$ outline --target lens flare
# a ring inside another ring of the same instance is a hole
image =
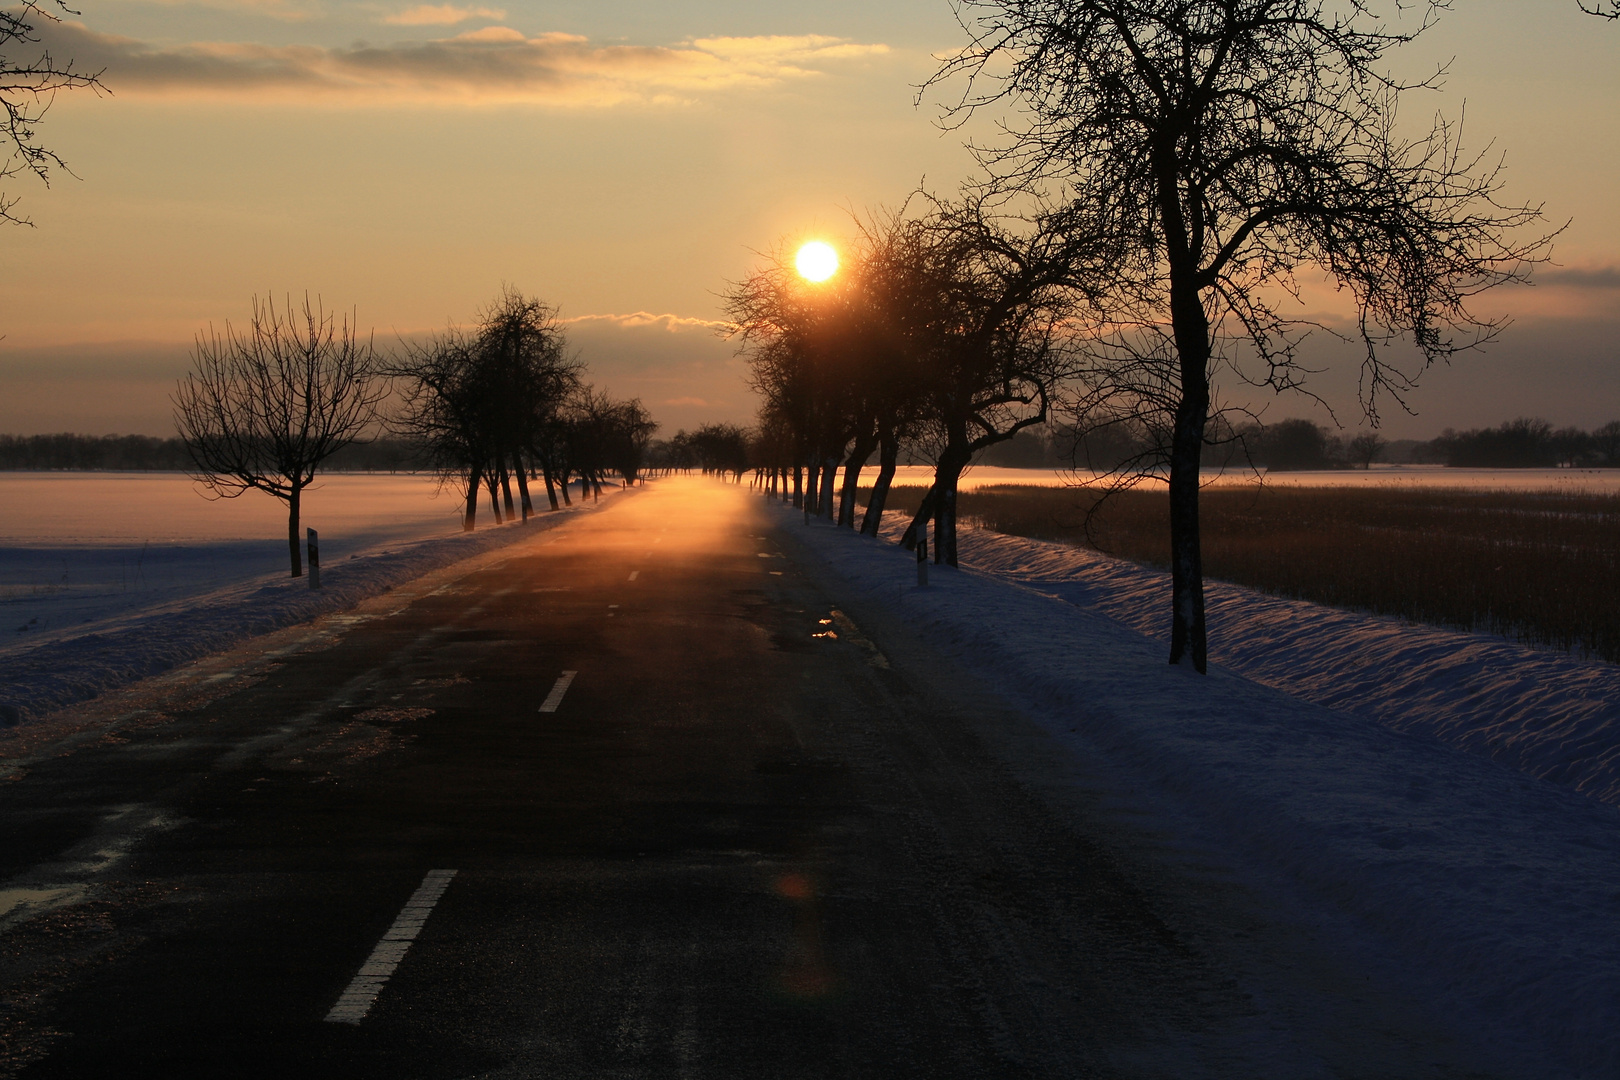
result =
[[[829,245],[820,241],[812,241],[803,245],[797,252],[795,266],[800,275],[812,282],[823,282],[832,276],[839,268],[839,260],[837,252]]]

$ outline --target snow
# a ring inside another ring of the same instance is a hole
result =
[[[1269,596],[1237,585],[1210,581],[1205,589],[1211,660],[1234,673],[1330,708],[1358,713],[1396,729],[1417,732],[1614,804],[1620,804],[1620,667],[1511,643],[1497,636],[1459,632]],[[964,530],[959,540],[961,562],[1078,605],[1094,608],[1168,647],[1168,573],[1067,545],[1005,536],[986,530]],[[902,524],[891,520],[889,532],[897,539]]]
[[[1472,1029],[1478,1043],[1514,1046],[1530,1064],[1503,1070],[1538,1076],[1611,1077],[1620,1073],[1620,817],[1614,809],[1616,720],[1616,669],[1490,639],[1287,602],[1221,584],[1211,588],[1214,649],[1208,677],[1165,665],[1168,582],[1156,572],[1062,546],[967,529],[961,536],[963,570],[932,566],[928,588],[916,588],[913,557],[890,544],[826,526],[797,531],[839,581],[835,595],[893,611],[948,657],[993,683],[1077,756],[1132,814],[1212,831],[1252,864],[1283,874],[1318,910],[1342,916],[1405,966],[1405,977]],[[803,519],[783,510],[784,526]]]
[[[306,497],[302,523],[320,530],[322,590],[289,575],[285,512],[279,502],[259,492],[215,502],[201,498],[185,475],[162,473],[0,473],[0,713],[0,727],[25,721],[226,648],[241,640],[343,609],[445,565],[490,551],[572,516],[543,510],[526,525],[491,526],[486,504],[478,531],[467,535],[460,528],[458,500],[448,493],[436,498],[432,479],[413,475],[338,475],[322,478]]]

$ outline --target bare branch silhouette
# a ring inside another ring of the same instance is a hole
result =
[[[328,456],[359,439],[376,421],[378,405],[386,394],[370,339],[362,341],[348,315],[338,322],[306,294],[301,309],[295,309],[289,296],[279,310],[272,298],[254,299],[249,329],[240,336],[228,322],[222,335],[212,330],[198,336],[193,354],[194,370],[180,382],[173,398],[176,423],[193,466],[192,476],[216,498],[234,498],[252,489],[265,492],[287,504],[291,576],[303,573],[299,532],[301,495]]]
[[[60,21],[59,15],[43,6],[40,0],[22,0],[20,6],[0,10],[0,106],[4,113],[0,126],[0,144],[5,145],[4,162],[0,166],[0,181],[26,171],[48,186],[53,168],[73,175],[59,156],[37,142],[36,130],[59,90],[91,88],[99,93],[107,90],[100,81],[101,72],[90,73],[75,71],[72,59],[59,63],[46,49],[29,59],[18,60],[15,55],[20,47],[39,44],[36,20]],[[31,226],[31,221],[12,212],[19,199],[0,193],[0,221]],[[79,14],[60,0],[54,0],[55,7],[67,15]]]
[[[1433,0],[1381,22],[1361,0],[962,0],[972,42],[942,65],[933,82],[959,77],[966,87],[954,116],[991,106],[1008,109],[1000,144],[975,148],[988,173],[987,197],[1039,197],[1067,207],[1074,228],[1092,237],[1093,282],[1113,325],[1094,350],[1090,384],[1097,397],[1167,433],[1173,558],[1171,659],[1205,667],[1206,642],[1198,520],[1199,469],[1221,375],[1280,392],[1304,390],[1307,375],[1298,346],[1319,325],[1289,316],[1304,277],[1324,276],[1354,303],[1353,328],[1340,336],[1360,346],[1362,406],[1374,424],[1385,401],[1401,406],[1423,370],[1493,339],[1503,321],[1474,314],[1469,303],[1484,289],[1525,278],[1531,265],[1547,256],[1549,237],[1514,238],[1539,219],[1538,207],[1501,205],[1497,163],[1464,147],[1462,123],[1442,119],[1414,138],[1397,121],[1397,105],[1408,92],[1437,86],[1439,76],[1406,84],[1385,73],[1386,54],[1426,31],[1446,4]]]

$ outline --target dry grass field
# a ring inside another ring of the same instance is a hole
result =
[[[1201,496],[1205,575],[1293,598],[1514,638],[1620,662],[1620,495],[1522,491],[1269,486],[1264,488],[1211,488]],[[1000,486],[960,493],[960,513],[973,523],[999,532],[1077,544],[1150,565],[1168,565],[1168,504],[1163,491],[1128,491],[1099,502],[1100,494],[1076,489]],[[914,513],[924,489],[896,488],[888,507]]]

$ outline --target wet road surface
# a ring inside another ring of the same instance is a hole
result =
[[[1210,1033],[1243,1029],[1256,1010],[1234,983],[1169,930],[1117,862],[988,755],[972,730],[1000,707],[915,650],[890,656],[806,577],[756,495],[704,481],[671,479],[628,494],[442,585],[394,595],[278,651],[260,643],[118,722],[27,756],[0,787],[0,874],[14,906],[3,934],[3,1073],[29,1077],[1035,1077],[1240,1075]]]

